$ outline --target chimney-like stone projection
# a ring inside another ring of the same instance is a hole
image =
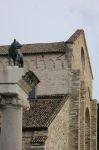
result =
[[[23,108],[29,109],[29,101],[27,100],[28,94],[31,90],[33,85],[34,85],[38,84],[39,80],[38,79],[33,73],[34,72],[29,71],[25,73],[24,70],[24,68],[20,68],[17,66],[9,66],[4,70],[0,70],[0,109],[2,113],[1,132],[0,150],[22,150],[22,112]]]

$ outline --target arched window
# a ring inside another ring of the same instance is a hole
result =
[[[85,150],[90,150],[90,118],[89,109],[87,107],[85,114]]]
[[[82,69],[84,72],[85,68],[85,56],[83,46],[81,49],[81,57]]]

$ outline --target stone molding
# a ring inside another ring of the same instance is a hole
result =
[[[23,101],[17,96],[19,95],[15,95],[14,97],[14,94],[12,98],[12,95],[7,95],[7,94],[3,96],[1,96],[0,101],[0,108],[5,108],[5,107],[10,105],[17,106],[21,106],[19,107],[23,106]]]

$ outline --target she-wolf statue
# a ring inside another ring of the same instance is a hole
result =
[[[13,60],[14,67],[16,65],[20,67],[23,67],[24,65],[23,56],[20,50],[22,46],[18,41],[17,42],[15,38],[14,40],[10,47],[8,51],[9,65],[11,65],[11,60]]]

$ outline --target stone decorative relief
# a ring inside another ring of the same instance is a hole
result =
[[[44,58],[45,57],[43,57],[39,59],[38,62],[38,69],[46,69],[46,62]]]
[[[63,60],[62,60],[59,58],[56,59],[56,60],[61,68],[64,69],[64,64]]]
[[[52,58],[50,57],[52,56],[45,56],[41,55],[43,56],[33,56],[33,58],[29,60],[30,59],[25,59],[26,67],[27,65],[29,69],[34,70],[47,70],[45,69],[49,70],[60,69],[64,70],[65,68],[66,59],[65,59],[64,55],[59,55],[58,57],[56,56]]]
[[[30,57],[25,57],[24,60],[24,64],[26,65],[24,65],[26,69],[37,70],[47,70],[45,69],[50,70],[58,69],[56,70],[60,69],[63,70],[65,69],[65,65],[66,61],[65,57],[62,53],[62,55],[58,55],[57,57],[57,55],[53,57],[50,56],[52,55],[47,56],[46,54],[46,56],[42,55],[38,56],[40,55],[35,56],[28,58]],[[7,58],[0,61],[0,68],[3,69],[8,65],[8,61]]]
[[[54,60],[50,58],[51,59],[47,60],[48,63],[47,68],[49,68],[51,70],[55,69],[55,60]]]
[[[0,106],[4,106],[8,104],[15,105],[22,105],[21,102],[21,100],[17,97],[9,98],[11,97],[3,97],[0,101]]]
[[[38,67],[37,56],[33,57],[35,58],[29,60],[27,59],[28,64],[29,62],[29,67],[31,68],[32,67],[34,69],[38,69]]]

